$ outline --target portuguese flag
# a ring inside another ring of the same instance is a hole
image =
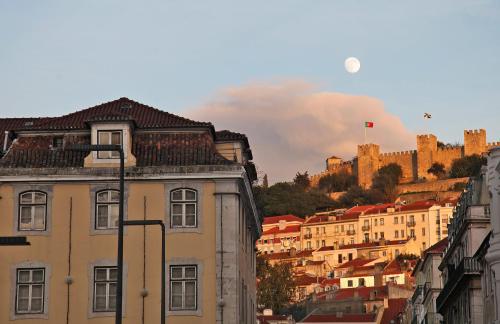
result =
[[[374,127],[374,123],[372,122],[365,122],[365,128],[373,128]]]

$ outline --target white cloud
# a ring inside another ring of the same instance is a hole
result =
[[[381,151],[386,152],[398,150],[407,150],[414,147],[415,137],[404,126],[399,118],[386,111],[382,101],[368,96],[356,96],[333,92],[318,92],[313,84],[302,81],[286,81],[278,83],[253,83],[238,87],[233,87],[223,90],[209,102],[202,106],[191,110],[188,114],[192,119],[212,121],[217,130],[228,129],[232,131],[244,133],[248,136],[256,164],[261,171],[267,174],[272,182],[292,179],[297,171],[308,171],[312,174],[323,170],[326,157],[334,155],[349,159],[356,155],[357,147],[364,139],[364,121],[371,121],[375,122],[375,127],[368,130],[368,140],[381,145]]]

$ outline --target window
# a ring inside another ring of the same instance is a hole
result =
[[[422,228],[422,236],[425,236],[425,228]]]
[[[322,233],[325,234],[326,234],[326,227],[322,227]]]
[[[119,191],[115,190],[104,190],[96,193],[96,220],[95,225],[96,229],[107,229],[118,228],[119,202]]]
[[[344,225],[341,225],[341,232],[344,232]]]
[[[398,217],[394,217],[394,224],[398,224]]]
[[[348,280],[348,287],[353,287],[353,280]]]
[[[316,248],[319,248],[320,247],[320,243],[318,239],[316,242]]]
[[[422,223],[423,222],[425,221],[425,214],[421,214]]]
[[[416,230],[412,229],[410,231],[410,236],[411,238],[415,238],[415,231]]]
[[[367,243],[369,242],[369,235],[370,234],[366,233],[364,235],[364,242]]]
[[[19,215],[18,230],[23,231],[44,231],[46,227],[47,199],[46,193],[37,191],[28,191],[20,194],[19,205]]]
[[[52,148],[54,149],[58,149],[63,148],[63,145],[64,141],[62,136],[56,136],[58,137],[54,137],[52,141]]]
[[[399,238],[399,231],[396,230],[394,234],[396,234],[394,236],[395,238]]]
[[[381,226],[384,225],[384,218],[380,218],[380,224]]]
[[[377,226],[378,224],[378,220],[376,219],[374,219],[374,226]]]
[[[17,269],[16,280],[16,314],[39,314],[44,312],[44,306],[45,274],[45,268],[34,268],[32,269]]]
[[[365,286],[365,279],[363,278],[359,278],[358,282],[358,286]]]
[[[111,312],[115,310],[116,306],[116,296],[117,274],[117,267],[94,267],[94,289],[93,308],[94,312]]]
[[[170,266],[170,310],[197,310],[197,266],[193,265],[188,265],[186,266]]]
[[[352,261],[353,259],[353,254],[352,253],[348,253],[348,261]]]
[[[197,215],[197,191],[190,189],[179,189],[171,191],[171,209],[170,207],[171,215],[171,227],[197,227],[196,213]]]
[[[311,241],[307,241],[307,248],[309,251],[312,247],[311,246]]]
[[[98,145],[122,145],[122,131],[98,131]],[[119,158],[119,152],[115,151],[99,151],[97,155],[99,159],[115,159]]]
[[[401,230],[401,238],[404,238],[405,237],[404,233],[405,235],[405,231],[403,230]]]
[[[343,260],[342,254],[338,254],[338,264],[341,264]]]
[[[339,231],[339,226],[337,225],[335,225],[335,233],[338,233]]]
[[[384,232],[380,232],[380,238],[382,239],[386,238],[384,236]]]
[[[354,244],[354,238],[351,237],[350,240],[350,244]]]
[[[378,234],[376,231],[374,234],[375,240],[379,239],[378,238]]]
[[[316,227],[316,233],[318,236],[320,232],[320,228],[318,227]]]
[[[325,240],[322,240],[321,242],[321,246],[324,247],[326,246],[326,244]]]
[[[400,252],[399,253],[399,249],[395,249],[395,253],[396,257],[399,256]]]

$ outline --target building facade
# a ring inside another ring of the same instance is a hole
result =
[[[244,135],[227,131],[217,132],[210,123],[193,121],[123,98],[60,117],[36,119],[0,119],[0,127],[4,135],[4,153],[0,161],[0,236],[26,236],[31,246],[3,247],[0,251],[0,301],[0,323],[113,323],[116,304],[117,269],[116,264],[118,204],[118,158],[113,152],[71,151],[72,144],[120,144],[125,152],[125,220],[162,220],[166,225],[167,323],[256,323],[255,255],[254,244],[262,231],[250,188],[255,175],[250,148]],[[160,320],[161,238],[160,229],[140,226],[124,228],[124,292],[123,297],[124,323],[152,323]]]
[[[481,287],[481,279],[482,267],[475,255],[481,245],[490,232],[490,223],[491,217],[489,203],[490,199],[484,172],[480,177],[470,180],[459,201],[451,223],[449,227],[448,245],[446,249],[442,260],[439,266],[444,286],[436,300],[437,311],[442,314],[445,323],[483,323],[484,309],[484,304]]]
[[[280,252],[289,252],[290,249],[301,250],[300,239],[300,227],[304,221],[303,219],[292,215],[285,215],[281,216],[265,217],[262,226],[263,233],[257,242],[256,247],[259,252],[264,254]]]

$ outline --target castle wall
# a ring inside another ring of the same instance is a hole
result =
[[[433,163],[435,153],[437,150],[437,136],[430,134],[425,135],[417,135],[417,178],[434,178],[434,176],[427,173],[427,171]]]
[[[453,160],[458,159],[464,156],[463,151],[464,151],[462,146],[458,146],[460,147],[453,147],[439,148],[435,153],[434,151],[433,159],[433,163],[440,163],[444,165],[446,170],[447,170],[448,172],[451,167]]]
[[[403,152],[383,153],[379,155],[379,166],[380,168],[387,165],[391,163],[395,163],[401,166],[403,175],[402,176],[401,182],[405,183],[413,181],[416,177],[417,173],[417,151],[405,151]]]
[[[486,148],[487,152],[488,151],[496,147],[500,147],[500,142],[490,142],[492,143],[487,143]]]
[[[319,185],[319,181],[322,177],[327,176],[332,174],[336,174],[344,172],[349,174],[353,174],[354,170],[353,169],[353,163],[350,161],[345,161],[347,162],[342,162],[338,164],[328,166],[328,169],[318,174],[312,175],[310,177],[310,186],[312,187],[316,187]]]

